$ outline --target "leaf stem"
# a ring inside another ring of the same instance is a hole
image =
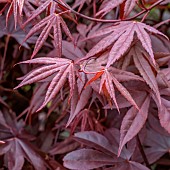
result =
[[[136,137],[139,150],[140,150],[142,157],[146,165],[149,169],[151,169],[150,165],[145,153],[142,145],[138,134]]]
[[[141,22],[145,22],[144,21],[148,15],[150,11],[147,11],[147,12],[143,17],[141,21]]]

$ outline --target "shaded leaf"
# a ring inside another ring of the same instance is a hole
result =
[[[124,169],[129,170],[150,170],[148,168],[141,164],[137,162],[129,161],[130,162],[126,162],[119,164],[118,164],[114,167],[109,170],[113,169],[111,170],[118,170],[116,169],[122,170],[126,170]]]
[[[134,107],[130,108],[123,119],[121,126],[120,134],[120,140],[119,151],[118,155],[120,155],[120,153],[124,145],[129,141],[135,136],[137,135],[144,125],[146,121],[148,115],[148,111],[150,103],[150,98],[151,97],[147,96],[142,103],[139,111],[135,108]]]
[[[163,98],[161,98],[162,104],[160,108],[158,108],[158,114],[160,122],[162,127],[166,129],[169,134],[170,134],[170,122],[169,124],[170,120],[170,101],[167,100]]]
[[[132,49],[130,55],[134,56],[133,57],[133,58],[135,65],[144,79],[145,81],[154,92],[160,103],[161,103],[160,99],[160,95],[157,82],[156,79],[156,78],[150,64],[149,63],[145,57],[146,56],[148,55],[143,51],[139,48],[141,47],[134,46],[136,47]]]
[[[26,35],[26,34],[18,25],[15,29],[14,22],[11,17],[9,20],[9,22],[6,28],[5,17],[3,14],[1,17],[0,15],[0,37],[7,36],[13,37],[18,43],[23,45],[24,47],[29,49],[30,47],[29,48],[28,43],[31,43],[32,44],[36,42],[37,38],[37,36],[33,36],[31,37],[26,41],[22,44],[23,41]],[[30,29],[30,25],[26,25],[28,26],[24,29],[26,30],[29,30]]]
[[[151,129],[148,129],[147,134],[147,139],[146,137],[144,144],[145,142],[145,146],[149,147],[145,149],[145,152],[149,161],[149,163],[153,163],[161,157],[166,153],[168,153],[170,148],[170,136],[165,136]]]
[[[87,131],[85,132],[81,132],[77,133],[74,135],[76,140],[88,146],[92,147],[101,151],[105,153],[110,155],[115,156],[117,153],[114,152],[113,147],[107,139],[107,138],[100,134],[93,131]]]
[[[98,151],[90,149],[79,149],[81,150],[74,151],[66,155],[63,160],[64,162],[64,166],[70,169],[88,170],[101,167],[107,165],[112,165],[114,162],[113,158],[110,156]]]
[[[81,110],[85,107],[88,102],[89,98],[90,99],[92,91],[91,87],[88,87],[84,89],[83,90],[80,95],[80,97],[75,90],[73,93],[73,96],[71,102],[71,110],[69,118],[67,124],[68,127],[70,124]]]
[[[102,4],[99,9],[99,12],[96,13],[96,16],[98,16],[102,14],[102,16],[103,16],[109,12],[113,9],[121,4],[124,0],[104,0]]]
[[[8,168],[12,170],[21,170],[23,167],[25,160],[24,162],[24,158],[32,164],[36,170],[43,169],[41,170],[46,170],[45,164],[46,165],[45,161],[35,149],[29,142],[29,141],[25,139],[29,138],[30,141],[31,139],[32,135],[29,135],[24,131],[23,126],[15,121],[15,117],[14,116],[13,117],[11,112],[7,112],[5,109],[3,114],[0,110],[0,117],[4,118],[3,119],[0,123],[1,127],[4,123],[6,131],[0,131],[0,138],[4,138],[4,136],[6,136],[4,142],[5,140],[5,144],[1,145],[0,145],[1,155],[5,154],[5,155],[4,159],[8,159],[6,160],[8,163]]]

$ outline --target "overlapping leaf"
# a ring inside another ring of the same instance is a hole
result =
[[[24,3],[23,8],[23,12],[28,19],[36,9],[42,2],[41,0],[25,0]],[[38,15],[36,19],[39,19],[40,21],[40,17]]]
[[[126,0],[125,2],[124,13],[124,17],[128,16],[135,6],[138,1],[139,0]]]
[[[93,82],[101,77],[101,79],[99,87],[99,93],[103,92],[103,93],[107,98],[111,105],[112,105],[112,102],[109,100],[112,99],[114,103],[115,104],[117,109],[119,110],[119,107],[116,100],[115,93],[115,86],[121,94],[134,106],[138,109],[138,107],[136,103],[133,99],[129,92],[128,91],[119,81],[126,81],[127,79],[132,80],[138,80],[142,81],[143,80],[138,77],[139,76],[135,76],[135,75],[128,72],[117,70],[119,69],[109,68],[111,69],[106,69],[97,73],[96,74],[92,79],[91,78],[87,84],[89,84]],[[128,77],[130,78],[127,78]]]
[[[78,10],[79,12],[81,10],[85,3],[88,3],[92,0],[76,0],[74,3],[73,8],[75,8],[79,7]]]
[[[84,88],[83,76],[85,76],[84,74],[80,77],[80,81],[78,78],[77,83],[77,85],[76,83],[74,88],[73,95],[73,96],[71,100],[71,109],[69,118],[67,124],[68,127],[70,124],[82,109],[84,109],[84,108],[87,104],[91,96],[92,90],[91,86],[84,89],[83,86]]]
[[[106,28],[106,33],[104,29],[104,34],[109,34],[97,43],[87,54],[84,59],[87,59],[92,57],[95,56],[101,52],[106,51],[108,47],[110,51],[109,53],[107,65],[106,67],[108,67],[121,57],[130,47],[133,41],[134,37],[135,33],[136,34],[142,45],[149,55],[154,65],[155,63],[154,55],[153,53],[150,36],[148,32],[160,35],[165,37],[167,37],[154,28],[146,24],[134,21],[123,21],[125,22],[121,22],[119,25],[113,26],[108,27],[110,28]]]
[[[81,170],[86,169],[93,169],[99,167],[101,167],[107,165],[112,165],[117,163],[118,162],[122,162],[122,160],[121,158],[117,158],[115,154],[115,146],[112,146],[106,137],[98,133],[92,131],[88,131],[86,132],[80,132],[76,134],[75,135],[77,141],[90,147],[97,149],[98,150],[90,149],[83,149],[75,151],[70,153],[64,157],[64,165],[69,168],[73,169],[77,169],[77,168]],[[104,158],[102,159],[101,160],[101,155]],[[81,167],[80,165],[81,162]]]
[[[45,57],[43,58],[38,58],[21,62],[22,63],[31,63],[42,64],[46,64],[46,65],[36,69],[29,73],[23,80],[16,88],[18,88],[27,84],[29,84],[43,80],[51,76],[52,76],[50,80],[51,82],[47,90],[44,102],[40,108],[41,109],[50,101],[53,99],[63,86],[68,78],[70,86],[70,95],[72,95],[74,87],[75,81],[75,74],[74,65],[71,60],[67,59],[59,58],[49,58]]]
[[[147,137],[144,142],[147,147],[145,150],[147,157],[149,161],[149,163],[153,163],[163,156],[165,154],[169,152],[170,148],[170,136],[167,136],[163,135],[158,133],[160,132],[155,131],[152,129],[148,129],[147,133]]]
[[[125,3],[124,12],[124,16],[130,15],[129,14],[135,6],[137,1],[139,0],[104,0],[101,6],[100,7],[99,11],[96,15],[98,16],[102,14],[102,16],[106,15],[106,14],[116,7],[118,7],[120,4]]]
[[[156,101],[158,100],[154,100],[157,102],[158,108],[158,114],[161,126],[169,133],[170,133],[170,123],[169,125],[170,117],[170,101],[166,99],[162,98],[161,99],[161,107],[160,104]]]
[[[128,170],[149,170],[145,166],[139,163],[132,160],[130,162],[129,158],[131,157],[127,158],[123,156],[130,154],[128,150],[124,148],[124,154],[120,155],[123,157],[119,157],[119,158],[115,156],[115,151],[117,151],[117,137],[119,137],[119,131],[116,129],[112,128],[107,130],[104,136],[98,133],[90,131],[82,132],[75,134],[76,138],[76,140],[83,144],[84,144],[90,148],[76,150],[66,155],[63,160],[64,160],[64,166],[70,169],[78,169],[82,170],[86,169],[88,170],[101,167],[106,167],[104,166],[109,165],[112,167],[109,169],[116,169],[120,168],[123,170],[127,169]],[[109,138],[105,138],[109,136]],[[103,159],[100,158],[103,157]],[[90,149],[93,148],[95,149]]]
[[[23,42],[26,35],[26,33],[18,26],[15,28],[14,22],[12,18],[9,19],[9,22],[6,28],[6,25],[5,16],[3,15],[1,16],[0,17],[0,38],[6,35],[6,36],[13,37],[18,43],[23,45],[24,47],[29,49],[28,43],[31,43],[32,44],[36,42],[37,38],[37,36],[33,36],[28,39],[22,44],[22,42]],[[30,29],[30,25],[27,25],[25,29],[25,30],[29,30]]]
[[[109,12],[113,9],[118,6],[122,3],[123,3],[124,0],[104,0],[101,6],[100,7],[99,12],[95,15],[98,16],[102,14],[103,16]]]
[[[21,78],[22,82],[18,87],[28,85],[16,92],[11,89],[15,84],[14,78],[21,75],[20,70],[25,73],[27,67],[13,68],[13,64],[21,60],[26,60],[31,51],[23,48],[19,51],[15,41],[11,38],[9,42],[3,36],[0,46],[0,60],[2,80],[0,82],[0,101],[3,115],[0,111],[0,152],[1,158],[0,167],[13,170],[28,169],[71,169],[84,170],[93,169],[116,170],[148,170],[147,166],[159,166],[160,161],[168,165],[165,161],[168,157],[170,146],[169,141],[170,123],[170,68],[169,58],[170,48],[170,43],[161,33],[154,28],[158,28],[168,35],[168,5],[164,5],[170,0],[92,0],[0,0],[2,18],[0,24],[0,38],[4,35],[15,38],[18,42],[22,44],[24,33],[17,29],[27,17],[27,21],[22,25],[27,26],[22,30],[29,34],[25,38],[33,38],[33,34],[39,35],[37,42],[30,39],[23,45],[28,48],[27,43],[35,43],[33,58],[47,42],[54,45],[55,49],[50,49],[51,45],[45,47],[39,55],[43,57],[23,62],[29,64],[34,64],[40,66]],[[25,118],[24,113],[32,114],[43,107],[48,103],[47,108],[31,117],[29,124],[25,128],[35,135],[35,138],[25,133],[24,124],[20,117]],[[10,112],[4,112],[4,107],[10,109],[6,102],[17,111],[17,117],[10,118]],[[65,17],[70,19],[75,14],[77,20],[76,24],[64,19]],[[39,82],[36,89],[28,84]],[[75,37],[77,47],[69,40]],[[144,23],[158,24],[152,27]],[[74,137],[70,136],[74,131],[78,132]],[[53,150],[48,151],[52,144],[54,144]],[[61,165],[63,156],[65,168]],[[32,138],[37,151],[31,143]],[[152,16],[156,12],[160,17]],[[96,26],[93,21],[100,21]],[[132,20],[138,20],[142,19],[140,23]],[[68,29],[66,23],[70,28],[72,35]],[[62,30],[67,36],[62,36]],[[107,25],[107,19],[111,19]],[[8,12],[4,11],[9,7]],[[136,5],[136,9],[131,12]],[[19,103],[19,108],[15,103]],[[33,25],[29,27],[28,23]],[[149,115],[149,121],[146,120]],[[131,13],[132,17],[128,17]],[[116,23],[114,19],[118,19]]]
[[[6,20],[8,23],[8,20],[11,14],[13,13],[14,17],[15,29],[17,27],[17,23],[22,14],[24,2],[26,0],[12,0],[6,16]]]
[[[135,136],[137,135],[144,125],[148,116],[148,111],[150,103],[150,97],[148,96],[143,96],[145,99],[142,99],[142,96],[141,97],[140,102],[139,102],[141,106],[139,110],[138,110],[135,108],[134,107],[130,108],[124,117],[122,123],[120,131],[120,137],[119,154],[120,154],[123,147],[123,146]],[[140,103],[142,101],[142,104]],[[143,101],[141,100],[145,100]]]
[[[161,109],[159,111],[159,116],[160,122],[163,128],[164,127],[170,134],[170,123],[169,125],[170,117],[170,102],[167,100],[163,100],[163,105]]]
[[[110,143],[105,136],[102,135],[96,132],[90,131],[86,131],[88,132],[80,132],[75,134],[75,139],[80,142],[88,146],[90,146],[96,149],[100,149],[99,150],[106,153],[107,154],[114,156],[116,156],[117,153],[116,152]]]
[[[65,22],[61,16],[59,15],[61,14],[56,14],[55,11],[57,6],[56,3],[51,0],[49,0],[44,3],[38,8],[36,9],[32,15],[24,24],[25,25],[40,14],[42,12],[49,6],[50,6],[50,15],[41,20],[40,22],[33,26],[33,27],[26,36],[24,41],[25,41],[34,34],[42,29],[42,31],[39,36],[36,42],[33,53],[31,57],[31,58],[34,57],[43,45],[49,35],[52,28],[53,28],[53,31],[54,45],[56,49],[57,53],[58,56],[61,57],[62,43],[62,32],[61,27],[62,27],[67,36],[73,41],[72,35],[71,34]]]
[[[73,169],[78,170],[76,169],[83,170],[88,170],[98,168],[107,165],[111,165],[115,162],[114,161],[112,157],[112,156],[102,153],[102,152],[91,149],[79,149],[81,150],[74,151],[66,155],[63,160],[64,160],[64,166],[70,169]]]
[[[31,139],[31,136],[24,132],[24,130],[21,124],[17,124],[14,120],[15,119],[12,115],[11,117],[11,113],[5,112],[4,111],[5,116],[3,116],[3,114],[0,110],[0,119],[1,117],[0,124],[2,129],[3,127],[3,131],[1,128],[0,137],[4,142],[5,143],[0,145],[0,155],[5,155],[4,160],[5,158],[8,164],[8,168],[12,170],[21,170],[23,167],[25,160],[23,159],[25,159],[33,164],[33,165],[36,170],[43,169],[41,170],[46,170],[45,163],[46,165],[45,161],[40,155],[34,148],[27,139],[27,138]]]
[[[149,57],[146,52],[142,50],[140,46],[136,45],[135,45],[130,51],[128,55],[133,56],[133,58],[135,65],[139,71],[139,72],[142,76],[145,81],[154,92],[155,93],[157,98],[159,102],[160,103],[161,103],[160,99],[160,95],[157,82],[156,79],[154,71],[152,70],[152,66],[151,64],[153,63],[150,64],[147,59],[149,58]]]
[[[112,168],[109,169],[108,167],[108,170],[118,170],[116,169],[122,170],[126,170],[124,169],[129,170],[149,170],[147,167],[137,162],[131,161],[127,162],[122,163],[124,164],[121,163],[117,165]]]

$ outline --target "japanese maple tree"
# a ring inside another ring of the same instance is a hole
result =
[[[0,0],[0,122],[0,169],[19,170],[33,169],[38,170],[64,170],[69,169],[84,170],[169,170],[170,166],[170,44],[169,40],[170,34],[170,0],[164,0]]]

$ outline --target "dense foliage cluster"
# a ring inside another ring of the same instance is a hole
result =
[[[170,44],[169,40],[170,34],[170,0],[165,0],[0,0],[0,169],[19,170],[23,169],[48,170],[64,170],[69,169],[86,170],[169,170],[170,166]]]

